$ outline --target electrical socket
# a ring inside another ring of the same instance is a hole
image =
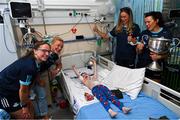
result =
[[[88,13],[84,13],[84,15],[85,17],[90,16],[92,15]]]
[[[81,12],[76,12],[76,15],[74,16],[83,16],[83,13]]]
[[[87,11],[79,11],[73,10],[73,11],[68,13],[68,16],[70,16],[74,17],[79,16],[77,17],[82,16],[82,17],[85,16],[83,17],[92,16],[91,14],[86,12]]]

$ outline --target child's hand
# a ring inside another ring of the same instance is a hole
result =
[[[72,69],[75,69],[75,65],[72,65]]]
[[[92,79],[94,80],[97,80],[97,76],[95,75],[94,74]]]
[[[96,59],[92,59],[93,64],[96,64]]]

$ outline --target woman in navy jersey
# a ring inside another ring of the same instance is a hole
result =
[[[103,38],[105,39],[116,38],[117,41],[116,50],[115,60],[117,64],[118,65],[130,68],[134,68],[135,66],[136,49],[135,44],[136,46],[136,37],[139,36],[140,30],[139,26],[133,22],[133,16],[131,8],[127,7],[123,7],[125,8],[121,8],[120,11],[119,15],[118,24],[108,33],[104,33],[98,30],[98,29],[95,25],[94,29],[94,33],[95,32]]]
[[[0,73],[0,109],[3,109],[9,113],[10,113],[11,117],[17,119],[33,119],[34,117],[34,111],[32,105],[32,103],[29,97],[29,91],[30,87],[35,79],[40,69],[40,63],[47,60],[48,57],[51,49],[49,44],[44,42],[37,42],[34,47],[33,50],[23,57],[17,60],[8,66],[3,70]]]
[[[145,24],[147,29],[141,32],[139,39],[140,40],[140,44],[137,45],[137,51],[139,54],[137,65],[138,68],[145,67],[151,63],[153,62],[151,61],[156,61],[163,67],[164,64],[166,59],[168,56],[168,54],[161,55],[151,52],[150,51],[148,47],[148,42],[150,37],[153,38],[158,38],[163,37],[167,39],[172,39],[172,35],[170,31],[166,28],[164,27],[164,23],[163,18],[161,12],[151,11],[152,12],[145,13]],[[145,76],[150,78],[153,79],[158,80],[159,83],[161,78],[161,71],[154,71],[147,69],[146,68],[146,72]]]

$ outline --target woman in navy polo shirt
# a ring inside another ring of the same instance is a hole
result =
[[[17,60],[8,66],[3,70],[0,73],[0,109],[3,109],[9,113],[13,118],[18,119],[24,119],[33,118],[34,116],[34,112],[31,101],[29,98],[29,89],[31,84],[32,86],[33,81],[38,73],[40,68],[39,64],[44,61],[46,61],[49,55],[50,50],[50,46],[48,43],[42,42],[37,42],[34,47],[32,51],[31,51],[25,56]]]
[[[119,15],[118,24],[114,27],[110,33],[104,33],[98,30],[99,29],[95,26],[93,30],[99,35],[103,38],[106,39],[113,38],[111,37],[116,37],[117,43],[116,47],[116,51],[115,60],[117,64],[118,65],[130,68],[134,68],[135,66],[136,49],[135,48],[136,42],[136,38],[139,34],[140,33],[140,29],[138,25],[134,23],[133,22],[133,17],[132,10],[128,7],[123,7],[125,8],[121,8],[120,11]]]
[[[157,61],[162,68],[166,67],[165,66],[166,60],[168,56],[168,54],[163,54],[161,55],[150,51],[148,47],[148,42],[150,37],[153,38],[158,38],[162,37],[168,39],[172,39],[172,35],[170,31],[164,26],[164,22],[163,17],[161,12],[153,11],[152,11],[145,13],[145,19],[144,17],[145,24],[147,29],[143,31],[142,32],[140,35],[139,40],[140,38],[140,42],[137,46],[137,52],[139,53],[138,58],[139,58],[137,64],[137,68],[145,67],[149,65],[153,61]],[[145,76],[154,80],[157,82],[160,82],[161,76],[162,71],[155,71],[148,69],[146,69],[146,71]]]

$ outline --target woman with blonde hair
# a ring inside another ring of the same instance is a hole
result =
[[[35,110],[35,114],[37,117],[38,118],[45,119],[49,119],[48,110],[48,101],[52,101],[51,98],[51,94],[49,84],[49,80],[53,80],[60,71],[62,67],[61,61],[60,54],[64,45],[64,40],[59,37],[56,36],[52,39],[51,44],[51,52],[49,56],[47,61],[42,63],[41,64],[40,76],[36,79],[38,79],[36,84],[33,90],[34,90],[35,94],[37,95],[36,100],[32,103],[34,103]]]
[[[115,62],[119,65],[130,68],[134,68],[135,66],[136,49],[135,48],[136,42],[136,38],[139,34],[140,33],[140,29],[138,25],[133,22],[133,16],[131,8],[127,7],[125,7],[120,9],[119,17],[117,25],[108,33],[104,33],[100,31],[97,27],[98,26],[94,26],[94,32],[95,32],[103,38],[107,40],[114,37],[117,41],[115,58]]]

